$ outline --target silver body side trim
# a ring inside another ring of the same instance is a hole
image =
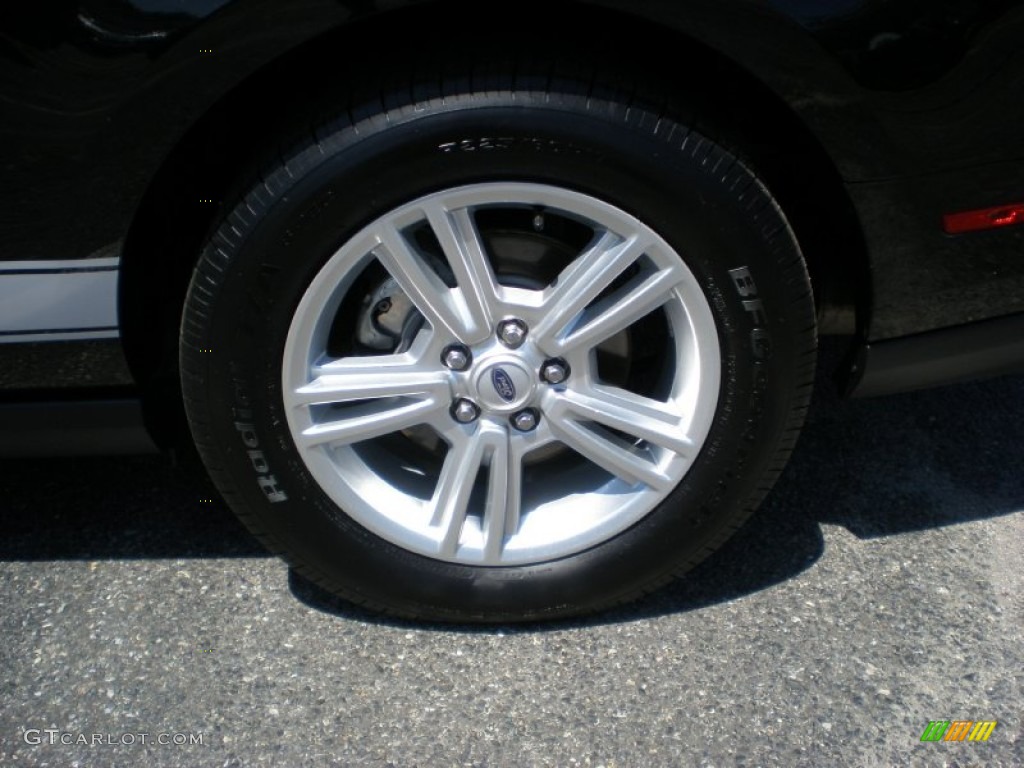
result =
[[[14,261],[0,262],[0,343],[116,338],[119,334],[117,311],[117,293],[119,257],[63,261]]]

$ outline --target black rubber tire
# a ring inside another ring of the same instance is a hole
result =
[[[445,621],[515,621],[560,617],[595,611],[634,599],[693,567],[721,544],[745,521],[778,476],[792,449],[804,417],[814,373],[816,340],[813,301],[806,269],[795,237],[767,188],[736,155],[628,90],[606,98],[595,77],[524,82],[522,73],[488,71],[486,86],[474,86],[472,77],[441,77],[435,94],[414,97],[413,79],[309,128],[307,141],[291,148],[255,182],[219,225],[196,266],[182,320],[180,358],[185,403],[197,448],[224,498],[252,531],[304,576],[354,603],[394,615]],[[462,184],[495,180],[543,182],[587,192],[635,215],[672,244],[701,282],[714,313],[722,355],[721,389],[714,424],[695,465],[661,505],[635,525],[598,546],[558,560],[520,567],[482,568],[452,564],[410,553],[370,533],[334,504],[311,477],[294,446],[283,414],[281,372],[284,341],[296,304],[320,267],[348,237],[382,213],[427,193]]]

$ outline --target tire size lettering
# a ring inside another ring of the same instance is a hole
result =
[[[511,147],[516,140],[512,138],[497,138],[483,137],[478,139],[464,139],[453,142],[449,142],[439,145],[439,149],[443,152],[448,153],[455,151],[471,152],[480,150],[501,149],[506,149]]]
[[[437,148],[444,153],[462,152],[463,153],[516,149],[539,152],[597,155],[592,150],[566,141],[533,137],[474,137],[439,144]]]
[[[738,294],[742,299],[742,306],[749,315],[754,326],[750,334],[751,345],[755,357],[759,360],[767,360],[771,354],[771,343],[770,336],[767,326],[768,320],[762,300],[758,296],[757,286],[748,267],[740,267],[728,271]]]

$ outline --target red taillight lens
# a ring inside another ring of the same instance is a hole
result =
[[[1024,223],[1024,202],[976,210],[943,215],[943,227],[945,232],[949,234],[957,234],[965,232],[996,228],[1015,224]]]

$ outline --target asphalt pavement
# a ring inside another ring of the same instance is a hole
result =
[[[792,462],[758,515],[727,547],[685,579],[635,605],[585,621],[487,628],[418,625],[383,619],[353,609],[301,580],[252,540],[217,498],[199,469],[153,457],[6,461],[0,464],[0,686],[0,764],[21,766],[607,766],[1023,766],[1024,755],[1024,378],[1006,378],[872,400],[839,402],[824,382]],[[987,742],[921,742],[929,721],[997,721]]]

